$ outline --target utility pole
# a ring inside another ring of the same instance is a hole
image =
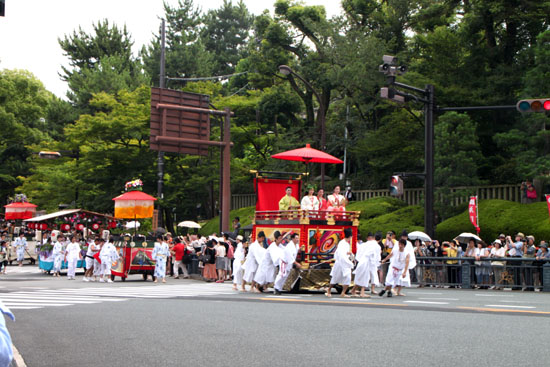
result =
[[[433,238],[435,232],[434,219],[434,113],[436,109],[433,85],[426,85],[424,89],[419,88],[398,82],[396,82],[396,76],[407,72],[407,67],[403,65],[399,66],[397,57],[386,55],[383,56],[383,64],[379,66],[379,71],[383,73],[387,76],[388,87],[381,88],[381,97],[399,103],[404,103],[410,101],[422,102],[424,105],[425,129],[425,168],[423,173],[402,173],[403,177],[410,176],[424,177],[424,187],[425,191],[424,196],[425,208],[424,212],[425,218],[425,231],[429,236]],[[421,95],[421,97],[398,90],[394,89],[393,85]]]
[[[164,222],[163,217],[162,207],[160,203],[163,198],[163,186],[164,182],[163,178],[164,174],[164,152],[160,150],[158,152],[157,169],[158,167],[157,197],[159,198],[158,205],[158,227],[163,227]],[[160,63],[159,88],[165,88],[165,21],[166,20],[162,19],[161,24],[161,46]]]

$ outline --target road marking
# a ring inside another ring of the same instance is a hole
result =
[[[435,295],[443,295],[443,293],[437,292],[422,292],[414,291],[413,289],[412,293],[417,294]]]
[[[511,305],[484,305],[487,307],[494,307],[511,308],[516,308],[529,309],[533,309],[537,308],[533,306],[529,306]]]
[[[450,303],[446,302],[440,302],[422,301],[403,301],[406,303],[426,304],[432,304],[447,305]]]
[[[32,303],[33,306],[54,307],[69,306],[73,305],[69,303],[63,304],[42,303],[41,303]],[[25,303],[17,302],[4,302],[5,305],[11,308],[13,306],[29,306],[30,304],[26,302]]]
[[[284,295],[286,296],[274,295],[268,295],[264,297],[271,298],[282,298],[280,297],[291,299],[303,299],[299,296],[288,296]]]
[[[550,315],[550,312],[542,311],[517,310],[504,309],[500,308],[489,308],[473,307],[469,307],[461,306],[456,308],[460,309],[471,310],[488,312],[501,313],[512,313],[533,314]]]
[[[444,300],[453,301],[457,301],[460,299],[452,298],[419,298],[417,299],[424,300]]]
[[[333,300],[335,301],[329,300],[298,299],[282,298],[268,298],[262,297],[264,298],[257,298],[255,299],[266,301],[278,301],[285,302],[308,303],[316,303],[339,304],[360,304],[364,305],[364,302],[357,302],[357,300],[350,300],[350,302],[347,302],[343,299]],[[369,305],[378,306],[392,306],[407,307],[407,305],[401,304],[397,304],[375,303],[368,303]]]
[[[497,294],[493,295],[489,294],[475,294],[475,296],[486,297],[514,297],[514,295],[507,295]]]
[[[10,310],[23,310],[38,309],[43,307],[37,307],[21,306],[10,306]]]

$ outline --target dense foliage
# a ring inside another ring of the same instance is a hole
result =
[[[306,6],[295,0],[277,0],[270,10],[254,17],[242,2],[225,1],[221,7],[204,13],[193,0],[180,0],[173,6],[165,4],[167,27],[166,71],[168,87],[207,94],[216,108],[230,107],[236,114],[232,121],[232,192],[249,193],[253,191],[249,169],[304,171],[305,165],[270,159],[271,154],[310,143],[320,149],[323,127],[326,132],[325,151],[342,158],[346,152],[346,173],[341,165],[327,166],[328,185],[340,183],[342,172],[355,189],[385,188],[393,171],[423,171],[424,134],[422,105],[414,102],[398,105],[379,99],[379,89],[386,84],[378,69],[383,54],[396,55],[410,70],[397,80],[422,88],[427,84],[434,84],[438,106],[512,105],[522,97],[544,97],[550,94],[547,78],[550,72],[550,1],[537,2],[482,0],[342,0],[343,14],[328,19],[323,6]],[[100,19],[89,33],[69,29],[59,42],[70,66],[60,68],[60,75],[69,85],[68,102],[54,97],[28,71],[0,70],[0,202],[5,203],[15,192],[24,192],[42,209],[55,209],[60,202],[101,211],[113,210],[110,198],[121,192],[125,181],[140,177],[145,183],[145,191],[156,193],[156,154],[148,149],[149,87],[159,84],[160,35],[156,35],[136,56],[132,51],[131,31]],[[440,220],[456,214],[450,207],[449,187],[483,184],[518,183],[527,178],[548,181],[550,174],[550,139],[545,114],[522,115],[513,110],[501,110],[439,115],[436,125],[436,184],[439,188],[436,206]],[[208,157],[166,155],[164,215],[170,225],[173,219],[204,219],[217,215],[220,151],[212,147]],[[31,153],[46,149],[62,151],[62,159],[46,161]],[[288,65],[307,82],[279,73],[279,65]],[[229,79],[192,82],[177,79],[230,75]],[[219,121],[212,119],[212,139],[220,138]],[[310,165],[311,180],[318,180],[319,165]],[[409,179],[406,186],[421,186],[422,182]]]

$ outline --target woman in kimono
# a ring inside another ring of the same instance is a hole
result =
[[[331,298],[331,289],[337,284],[342,284],[342,288],[341,297],[348,298],[351,296],[346,295],[347,290],[351,282],[351,274],[353,266],[354,265],[350,258],[351,252],[351,242],[353,234],[351,228],[344,228],[344,235],[346,237],[339,242],[334,255],[335,262],[330,274],[331,278],[329,286],[325,295]]]
[[[23,263],[25,251],[27,247],[27,241],[25,237],[23,232],[20,232],[19,236],[16,240],[14,244],[16,248],[17,261],[18,261],[20,267],[23,266]]]
[[[64,255],[65,253],[63,244],[64,238],[62,235],[59,235],[56,241],[53,246],[52,252],[53,262],[53,276],[55,277],[59,277],[60,275],[60,271],[62,266]]]
[[[155,245],[154,249],[152,253],[152,258],[156,261],[154,273],[155,278],[154,283],[158,282],[158,278],[162,278],[162,282],[166,284],[166,260],[170,253],[169,244],[163,240],[162,236],[158,236]]]

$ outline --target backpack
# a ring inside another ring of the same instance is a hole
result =
[[[233,245],[230,244],[228,247],[227,256],[227,258],[232,259],[234,258],[234,249]]]

